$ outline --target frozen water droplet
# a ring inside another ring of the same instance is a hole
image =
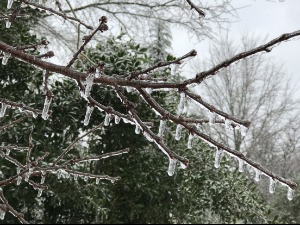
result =
[[[49,110],[50,105],[52,100],[52,97],[50,97],[46,96],[45,98],[44,107],[42,113],[42,118],[45,120],[47,120],[49,116],[48,112]]]
[[[244,172],[244,161],[243,160],[239,158],[238,160],[239,162],[239,172]]]
[[[184,109],[186,96],[184,92],[181,92],[180,95],[180,101],[178,105],[177,115],[178,113],[178,115],[182,114],[182,113]]]
[[[289,187],[288,188],[287,197],[289,201],[292,201],[294,196],[294,190]]]
[[[270,178],[269,189],[269,191],[272,195],[275,191],[276,183],[278,181],[274,180],[271,176]]]
[[[215,168],[219,168],[220,167],[220,163],[223,155],[223,150],[218,148],[217,149],[215,155],[215,161],[214,166]]]
[[[94,107],[89,105],[88,104],[87,108],[84,121],[84,126],[87,126],[89,123],[91,115],[94,109]]]
[[[19,186],[21,184],[22,178],[21,176],[18,176],[17,181],[17,185]]]
[[[78,179],[78,174],[74,174],[74,180],[77,181]]]
[[[100,181],[100,179],[98,178],[96,178],[96,184],[98,185]]]
[[[120,116],[119,118],[116,114],[115,117],[115,124],[119,124],[120,120]]]
[[[181,138],[182,125],[178,124],[176,128],[176,132],[175,137],[176,140],[180,140]]]
[[[85,182],[87,182],[89,178],[88,176],[85,176],[84,179]]]
[[[42,170],[41,172],[44,177],[46,174],[46,170]]]
[[[259,169],[255,168],[255,179],[254,177],[255,182],[259,182],[261,179],[261,171]]]
[[[109,125],[111,118],[111,114],[107,113],[106,113],[104,121],[104,126],[109,126]]]
[[[138,124],[136,124],[135,131],[136,134],[140,134],[140,130],[141,131]]]
[[[39,188],[37,197],[40,198],[42,195],[43,190],[41,188],[40,190]]]
[[[169,176],[173,176],[175,172],[176,164],[177,160],[175,159],[170,158],[169,160],[169,164],[168,171],[167,171]]]
[[[7,107],[8,106],[4,103],[1,103],[2,107],[1,105],[0,115],[0,119],[2,117],[4,117]]]
[[[163,137],[166,126],[166,121],[162,119],[161,118],[160,123],[158,135],[159,137]]]
[[[188,149],[192,149],[192,144],[194,136],[192,133],[190,133],[188,139]]]

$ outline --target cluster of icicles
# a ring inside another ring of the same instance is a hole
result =
[[[198,102],[196,102],[200,107],[205,109],[209,111],[209,124],[213,125],[217,116],[221,118],[224,122],[225,128],[230,130],[235,129],[239,129],[242,136],[245,136],[247,131],[247,127],[225,118],[215,113],[210,111],[204,106]],[[176,159],[170,157],[169,155],[161,145],[155,141],[153,139],[149,133],[145,131],[141,132],[149,142],[153,142],[168,156],[169,160],[168,175],[172,176],[175,172],[177,161]],[[97,69],[95,73],[91,73],[87,76],[85,84],[85,90],[81,91],[81,96],[87,100],[90,95],[91,90],[93,85],[94,78],[100,76],[99,72]],[[199,138],[203,141],[212,147],[216,147],[215,162],[215,167],[219,168],[221,159],[223,154],[223,150],[219,148],[210,142],[200,137]],[[52,98],[47,96],[46,95],[42,116],[43,119],[47,120],[49,114],[48,113]],[[121,118],[115,115],[105,112],[104,126],[108,126],[113,116],[116,124],[119,124]],[[178,114],[180,115],[184,112],[186,97],[185,93],[180,93],[180,100],[178,106]],[[90,118],[95,106],[89,104],[87,107],[84,123],[85,127],[89,124]],[[129,123],[136,126],[135,131],[136,134],[140,134],[142,129],[139,124],[134,118],[133,121],[123,118],[122,118],[125,123]],[[166,127],[166,120],[161,119],[159,129],[158,136],[163,138],[163,134]],[[175,138],[176,140],[180,140],[182,131],[182,125],[178,124],[176,129]],[[277,180],[270,177],[270,187],[269,189],[270,193],[274,193]],[[229,153],[227,154],[238,159],[239,163],[239,171],[243,173],[244,162],[243,160]],[[188,138],[188,143],[187,145],[188,149],[191,149],[194,136],[191,132]],[[253,168],[256,172],[255,181],[259,182],[262,173],[259,169]],[[288,199],[292,201],[294,190],[288,186]],[[8,106],[2,103],[2,107],[0,111],[0,117],[3,117],[6,109]],[[10,55],[6,58],[4,58],[6,55],[3,56],[2,64],[6,64],[8,59]],[[132,92],[134,88],[128,87],[125,89],[129,92]],[[181,168],[186,168],[186,165],[180,161]],[[146,89],[148,94],[152,94],[152,90]],[[161,116],[156,110],[152,108],[156,114]],[[101,112],[105,111],[97,106],[96,106]],[[281,182],[281,184],[287,186],[287,185]],[[121,101],[123,100],[118,96]],[[232,126],[233,123],[236,126]]]
[[[225,128],[231,130],[236,129],[240,130],[242,136],[245,136],[247,131],[247,127],[225,118],[221,116],[209,111],[209,124],[213,125],[215,120],[218,115],[222,120],[223,118]],[[279,182],[283,185],[288,187],[288,192],[287,196],[289,200],[293,199],[294,190],[285,184],[263,173],[259,170],[247,164],[256,171],[255,180],[257,182],[259,182],[261,177],[263,174],[269,177],[270,181],[269,192],[274,194],[276,182]],[[142,133],[149,142],[153,142],[168,156],[169,160],[169,166],[167,172],[169,176],[173,176],[175,172],[176,166],[178,160],[170,157],[163,147],[153,139],[149,133],[144,130]],[[223,154],[223,150],[203,138],[198,137],[203,141],[212,147],[216,148],[215,159],[214,167],[219,168],[221,160]],[[85,91],[81,93],[82,97],[87,98],[90,94],[95,74],[89,74],[86,80],[86,84]],[[178,108],[178,115],[182,114],[184,112],[186,97],[185,93],[181,93]],[[122,118],[125,123],[129,123],[135,126],[135,133],[140,134],[142,130],[143,130],[137,121],[132,117],[132,121],[125,118]],[[116,125],[120,122],[120,117],[107,113],[104,120],[104,125],[108,126],[113,116],[114,116]],[[94,106],[89,105],[88,104],[84,122],[84,125],[88,125]],[[164,132],[166,128],[166,120],[162,119],[161,118],[158,134],[159,137],[163,137]],[[239,171],[242,172],[244,171],[244,166],[245,162],[241,159],[236,156],[231,154],[227,152],[231,157],[235,157],[239,162]],[[183,126],[178,124],[176,129],[175,136],[175,140],[180,140]],[[194,135],[190,132],[187,145],[188,149],[192,149],[192,146]],[[127,92],[132,92],[134,89],[130,87],[126,87]],[[186,167],[186,165],[180,161],[180,165],[184,170]],[[153,92],[148,88],[146,91],[149,95]],[[152,108],[156,114],[161,116],[156,110]],[[204,106],[198,103],[203,108],[208,109]],[[98,107],[97,107],[101,111],[105,111]],[[121,101],[123,100],[117,95]]]
[[[0,118],[4,117],[7,109],[9,108],[14,109],[16,109],[16,107],[9,105],[5,103],[1,103],[0,116]],[[28,110],[24,110],[22,107],[18,107],[18,110],[21,112],[31,113],[33,117],[33,118],[37,118],[38,114],[37,112]]]

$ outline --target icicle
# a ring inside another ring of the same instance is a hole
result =
[[[214,112],[209,112],[209,125],[212,126],[215,122],[216,116]]]
[[[116,114],[115,117],[115,124],[119,124],[120,120],[120,116],[119,118]]]
[[[46,96],[45,98],[44,107],[42,113],[42,118],[45,120],[47,120],[49,116],[48,112],[49,110],[50,105],[52,100],[52,97],[50,97]]]
[[[33,118],[37,118],[38,114],[38,113],[31,111],[30,111],[32,115]]]
[[[17,170],[17,174],[20,174],[21,170],[21,169],[18,165]]]
[[[287,197],[289,201],[292,201],[294,196],[294,190],[289,187],[288,188]]]
[[[259,182],[261,179],[261,171],[259,169],[255,168],[255,179],[254,177],[255,182]]]
[[[74,174],[74,180],[77,181],[78,179],[78,174]]]
[[[10,154],[11,149],[10,151],[10,149],[6,149],[6,155],[9,156]]]
[[[132,87],[126,86],[126,91],[129,93],[133,91],[135,89]]]
[[[192,144],[194,136],[192,133],[190,133],[188,139],[188,149],[192,149]]]
[[[70,173],[66,173],[66,179],[69,179],[70,177]]]
[[[107,113],[106,113],[104,121],[104,126],[109,126],[110,121],[111,117],[111,114]]]
[[[45,180],[45,176],[43,176],[42,175],[40,184],[44,184]]]
[[[100,181],[100,179],[98,178],[96,178],[96,185],[98,185]]]
[[[169,176],[173,176],[175,172],[176,164],[177,160],[175,159],[169,158],[169,164],[168,171],[167,171]]]
[[[161,118],[160,123],[158,135],[159,137],[163,137],[166,126],[166,121],[162,119]]]
[[[242,136],[246,136],[247,130],[248,128],[242,125],[240,127],[240,131]]]
[[[85,117],[84,122],[84,126],[87,126],[89,123],[91,115],[94,109],[94,106],[92,106],[88,105],[87,108]]]
[[[7,211],[3,210],[0,206],[0,220],[4,220],[6,212]],[[3,205],[2,204],[2,206],[3,206]]]
[[[219,168],[220,167],[220,163],[223,155],[223,150],[218,148],[217,149],[215,155],[215,163],[214,164],[215,168]]]
[[[175,138],[176,140],[180,140],[181,138],[182,125],[178,124],[176,130]]]
[[[141,131],[138,124],[136,124],[135,131],[136,134],[140,134],[140,130]]]
[[[62,171],[60,170],[58,170],[57,174],[57,178],[60,179],[62,178]]]
[[[17,186],[19,186],[21,184],[22,178],[21,176],[18,176],[17,181]]]
[[[0,112],[0,118],[3,117],[4,117],[7,107],[8,106],[4,103],[1,103],[2,106]]]
[[[244,161],[242,159],[238,158],[239,164],[239,172],[244,172]]]
[[[84,95],[85,93],[85,97],[89,97],[90,96],[90,92],[92,88],[93,83],[95,75],[94,73],[91,73],[87,76],[86,81],[86,85]]]
[[[26,173],[25,176],[25,180],[24,178],[25,182],[28,182],[29,181],[30,173]]]
[[[187,167],[187,165],[183,164],[185,163],[180,162],[180,166],[182,169],[186,169]]]
[[[145,130],[144,133],[143,133],[146,138],[149,142],[153,142],[153,140],[149,133],[148,134]]]
[[[6,27],[7,29],[11,27],[11,23],[8,19],[6,22]]]
[[[145,90],[150,96],[152,94],[153,90],[152,88],[146,88]]]
[[[29,174],[32,174],[33,172],[33,168],[31,166],[29,169]]]
[[[269,189],[269,191],[272,195],[275,191],[276,183],[278,181],[274,180],[271,176],[270,178]]]
[[[225,118],[225,123],[224,121],[225,125],[225,129],[231,130],[231,121],[229,119]]]
[[[11,9],[12,5],[14,1],[15,0],[8,0],[7,5],[7,9]]]
[[[40,198],[42,195],[43,190],[41,188],[40,190],[39,188],[37,197]]]
[[[42,170],[41,172],[44,177],[46,174],[46,170]]]
[[[2,65],[6,65],[7,64],[9,57],[10,59],[11,53],[8,53],[4,52],[3,55],[2,61]]]
[[[180,95],[180,101],[178,105],[178,109],[177,114],[179,115],[183,112],[185,103],[185,100],[186,96],[184,92],[181,92]]]
[[[85,182],[87,182],[89,178],[88,176],[85,176],[84,179]]]

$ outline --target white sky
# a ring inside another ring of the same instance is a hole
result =
[[[239,17],[238,21],[231,24],[229,32],[230,36],[236,37],[237,39],[243,34],[247,33],[259,35],[263,37],[268,36],[267,40],[270,40],[284,33],[289,33],[300,29],[300,0],[286,0],[282,2],[279,0],[233,0],[232,3],[233,7],[242,9],[238,10]],[[268,54],[284,64],[284,68],[288,75],[291,76],[294,82],[300,83],[300,37],[291,41],[283,43],[272,50],[272,52]],[[199,43],[196,39],[191,39],[181,30],[177,30],[173,29],[173,45],[172,45],[174,56],[180,56],[193,49],[197,50],[198,54],[203,57],[207,56],[208,45],[209,41],[204,41]],[[190,70],[192,69],[185,68],[191,76],[195,74]],[[300,91],[296,94],[300,97]],[[246,5],[247,7],[241,8]]]

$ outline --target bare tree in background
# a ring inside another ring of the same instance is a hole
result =
[[[255,172],[255,180],[259,181],[262,174],[270,179],[270,192],[274,192],[274,185],[277,181],[288,188],[288,199],[292,201],[292,196],[297,184],[275,174],[245,155],[238,149],[232,148],[201,131],[201,126],[207,122],[213,125],[222,124],[227,128],[235,130],[245,136],[251,123],[243,117],[239,118],[239,115],[222,105],[214,105],[209,103],[198,94],[192,91],[192,87],[200,86],[208,77],[220,75],[225,71],[230,70],[235,63],[246,63],[248,67],[240,72],[247,73],[249,68],[254,67],[247,59],[265,52],[270,52],[272,47],[290,39],[300,36],[300,31],[284,34],[259,46],[250,45],[238,54],[234,53],[217,64],[211,65],[210,69],[197,73],[192,79],[185,79],[181,81],[163,80],[152,76],[153,72],[174,65],[183,63],[187,58],[191,58],[197,55],[196,51],[192,50],[186,54],[173,60],[160,62],[147,68],[116,76],[103,74],[103,64],[99,62],[84,72],[79,72],[74,68],[74,64],[78,59],[95,35],[104,33],[109,30],[109,21],[115,15],[101,16],[98,23],[91,23],[94,27],[86,24],[91,22],[87,17],[84,21],[73,16],[68,16],[54,9],[50,1],[40,1],[41,5],[32,1],[20,0],[16,1],[8,0],[8,9],[13,4],[18,4],[24,7],[28,6],[35,7],[54,13],[64,20],[76,22],[89,29],[93,30],[91,34],[84,36],[83,42],[73,56],[65,66],[60,66],[49,62],[45,59],[55,56],[51,51],[41,55],[35,55],[26,50],[36,47],[46,46],[48,42],[34,43],[30,46],[12,46],[0,41],[0,48],[3,67],[12,60],[17,59],[32,65],[44,71],[44,81],[45,103],[42,110],[27,106],[28,104],[14,102],[8,99],[0,98],[1,106],[0,117],[5,116],[6,108],[18,109],[27,116],[36,117],[40,115],[46,121],[50,115],[51,102],[56,100],[48,86],[48,80],[50,73],[59,74],[63,77],[75,80],[82,97],[87,103],[84,125],[88,125],[93,110],[99,110],[105,114],[104,126],[108,126],[113,117],[117,125],[122,120],[133,125],[133,129],[155,145],[157,149],[166,155],[169,161],[169,167],[167,171],[171,177],[174,173],[178,163],[182,168],[188,168],[189,160],[170,149],[164,138],[164,130],[169,123],[173,123],[177,126],[174,134],[175,140],[180,140],[184,131],[188,133],[188,148],[192,148],[192,138],[198,138],[210,145],[215,153],[215,167],[219,168],[223,152],[239,162],[239,170],[242,172],[246,166],[252,168]],[[33,161],[30,160],[32,146],[29,140],[30,146],[26,147],[18,147],[13,144],[0,147],[0,156],[12,164],[12,171],[16,171],[12,176],[0,182],[0,187],[6,187],[15,182],[25,182],[39,189],[39,193],[48,186],[43,185],[43,177],[53,172],[65,177],[76,174],[85,178],[90,177],[96,180],[103,179],[115,180],[118,178],[89,174],[83,174],[72,169],[73,165],[80,162],[97,160],[125,153],[129,150],[121,150],[112,154],[95,156],[86,155],[76,159],[68,159],[69,153],[73,147],[73,143],[63,150],[59,156],[52,162],[47,162],[47,154]],[[136,109],[137,102],[130,101],[129,95],[137,95],[159,116],[160,124],[158,134],[154,133],[149,125],[139,114]],[[110,88],[119,99],[124,111],[123,113],[102,102],[99,102],[90,95],[93,85],[101,85]],[[151,93],[155,91],[160,92],[166,91],[175,95],[180,95],[180,101],[178,105],[178,111],[176,115],[161,106]],[[187,99],[194,102],[206,110],[209,114],[209,120],[187,117],[182,114]],[[21,214],[9,204],[2,191],[0,191],[0,204],[1,219],[6,212],[11,213],[23,223],[27,222]],[[187,0],[182,10],[186,11],[188,6],[193,8],[192,13],[199,13],[195,18],[189,18],[190,22],[202,24],[198,17],[202,18],[206,15],[202,11],[209,11],[206,7],[194,5],[193,1]],[[24,164],[9,154],[11,149],[23,151],[27,158]],[[1,13],[7,18],[6,25],[8,29],[16,18],[18,11],[10,16],[7,12]],[[263,93],[270,89],[275,91],[272,80],[263,81]],[[223,94],[227,91],[234,95],[230,85],[219,91],[219,95]],[[122,6],[131,11],[132,5],[141,5],[137,2]],[[41,184],[34,183],[32,177],[41,177]],[[262,115],[258,114],[253,120],[259,120]],[[150,18],[156,15],[149,15],[144,11],[143,13]],[[263,98],[257,99],[263,102],[268,101]],[[211,10],[218,14],[218,8]],[[131,18],[136,16],[127,13]],[[101,123],[93,129],[101,127]],[[271,74],[277,75],[276,70]],[[170,19],[168,14],[165,20]],[[257,74],[260,70],[254,70]],[[255,88],[246,86],[243,88]]]
[[[152,1],[148,0],[120,1],[112,1],[108,0],[100,1],[91,0],[81,1],[67,1],[61,1],[61,10],[63,14],[85,21],[90,21],[90,24],[97,24],[99,15],[104,15],[110,18],[110,32],[116,33],[120,31],[120,27],[130,37],[137,41],[150,43],[151,38],[146,38],[159,21],[167,26],[176,26],[196,35],[201,39],[205,37],[214,38],[214,26],[221,27],[230,22],[229,16],[237,18],[237,14],[231,5],[230,0],[207,1],[206,3],[197,2],[198,6],[205,11],[205,18],[196,11],[191,11],[191,5],[186,0],[158,0]],[[40,20],[37,29],[39,34],[49,38],[54,36],[54,46],[59,46],[70,52],[74,53],[80,46],[82,37],[88,34],[90,30],[83,26],[75,23],[67,19],[61,26],[61,20],[52,14],[44,15],[44,19]],[[103,35],[95,35],[95,39],[99,41],[103,40]]]
[[[299,146],[297,137],[300,135],[298,116],[295,116],[299,109],[299,102],[293,99],[293,94],[295,90],[287,76],[284,72],[282,64],[275,61],[265,53],[244,59],[237,63],[220,71],[219,75],[203,81],[203,87],[200,91],[209,101],[218,108],[236,117],[246,120],[252,121],[251,125],[246,136],[242,136],[239,132],[233,129],[231,131],[221,126],[204,126],[201,128],[236,150],[244,153],[248,156],[262,163],[282,175],[294,178],[299,168],[296,158],[299,159]],[[210,50],[209,58],[203,63],[201,67],[212,67],[242,51],[246,51],[253,48],[261,43],[266,41],[249,35],[244,35],[238,43],[232,39],[227,34],[214,43]],[[199,71],[199,63],[194,63],[195,70]]]

